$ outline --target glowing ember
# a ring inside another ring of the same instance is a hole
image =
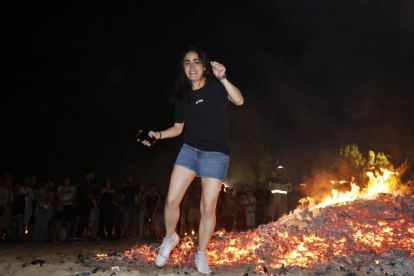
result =
[[[96,257],[101,260],[102,259],[104,259],[102,258],[109,256],[106,254],[97,254]]]
[[[303,210],[297,209],[293,213],[280,219],[276,222],[263,225],[252,231],[237,233],[232,232],[228,233],[219,231],[213,236],[206,253],[210,265],[225,265],[248,264],[254,266],[256,272],[262,273],[295,266],[304,267],[317,271],[329,266],[337,270],[344,267],[349,270],[358,270],[362,267],[370,267],[372,274],[378,268],[378,273],[393,272],[393,265],[386,262],[387,258],[401,258],[401,263],[414,268],[414,196],[404,194],[405,190],[401,185],[398,174],[390,171],[383,170],[370,176],[370,183],[362,190],[355,184],[351,184],[351,191],[343,193],[333,190],[332,197],[327,197],[323,203],[315,205],[309,197],[311,207]],[[191,236],[185,236],[171,254],[169,264],[185,267],[193,265],[194,255],[197,248],[198,239]],[[122,256],[108,257],[114,260],[123,260],[127,259],[153,263],[157,254],[156,245],[145,246],[124,252]]]

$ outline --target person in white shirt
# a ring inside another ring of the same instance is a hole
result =
[[[76,187],[71,184],[69,177],[64,177],[64,184],[59,186],[57,190],[57,194],[56,197],[58,201],[60,201],[63,206],[62,212],[56,212],[56,220],[57,222],[56,227],[56,231],[58,238],[60,233],[62,224],[62,219],[66,225],[66,239],[69,240],[70,238],[70,225],[72,220],[73,212],[73,204],[76,197]]]

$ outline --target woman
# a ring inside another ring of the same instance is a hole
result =
[[[242,105],[244,101],[241,91],[227,80],[225,66],[215,61],[210,61],[204,52],[196,48],[190,48],[183,53],[179,65],[177,83],[174,95],[175,109],[175,125],[163,131],[150,131],[149,136],[158,140],[175,137],[181,134],[186,124],[183,137],[184,144],[177,158],[171,178],[165,206],[165,214],[166,234],[157,256],[156,265],[161,268],[167,262],[171,251],[179,243],[179,238],[175,231],[180,212],[179,205],[188,186],[196,176],[202,179],[202,194],[200,206],[201,216],[199,228],[199,249],[195,258],[195,264],[198,271],[204,274],[211,274],[205,253],[216,223],[215,210],[219,191],[226,175],[230,152],[228,130],[227,105],[231,103]],[[145,145],[150,146],[149,141],[141,141]]]

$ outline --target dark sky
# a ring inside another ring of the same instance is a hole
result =
[[[3,49],[3,96],[0,102],[2,127],[1,172],[9,171],[18,179],[34,172],[40,179],[53,178],[60,182],[63,175],[68,174],[75,180],[81,179],[86,169],[96,170],[98,179],[110,178],[117,185],[128,173],[146,183],[154,182],[167,186],[171,169],[182,142],[180,138],[161,141],[154,148],[148,149],[136,143],[134,138],[138,128],[162,130],[174,124],[173,107],[169,100],[180,53],[191,45],[204,49],[212,58],[226,65],[229,80],[239,87],[246,99],[243,107],[229,107],[233,155],[228,177],[231,183],[242,181],[236,163],[246,158],[246,145],[262,145],[288,168],[290,176],[297,181],[327,152],[338,153],[340,143],[358,143],[364,155],[370,149],[390,153],[398,164],[414,147],[414,92],[414,1],[359,0],[347,1],[274,0],[270,1],[192,1],[185,2],[137,1],[95,5],[79,1],[55,1],[51,3],[34,3],[27,1],[8,1],[2,4]]]

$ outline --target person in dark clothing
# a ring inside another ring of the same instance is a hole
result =
[[[101,189],[100,188],[95,181],[92,181],[90,187],[89,186],[88,201],[91,208],[89,217],[89,221],[91,228],[91,235],[90,240],[94,241],[98,241],[101,239],[97,237],[99,225],[100,210],[98,206],[99,206],[100,202],[100,193]]]
[[[13,231],[14,225],[16,225],[16,231],[17,229],[16,237],[17,235],[16,241],[20,241],[22,239],[23,231],[23,219],[25,208],[25,195],[21,193],[20,194],[21,186],[19,183],[16,183],[14,187],[14,199],[12,203],[12,207],[10,215],[9,223],[8,228],[6,240],[11,242]]]
[[[147,231],[145,232],[152,234],[154,233],[154,223],[156,219],[157,212],[160,205],[161,199],[160,195],[157,193],[156,186],[152,183],[150,190],[150,192],[145,195],[146,217],[145,222],[147,227]]]
[[[108,240],[113,240],[112,234],[115,224],[115,218],[116,212],[118,205],[114,200],[114,191],[111,186],[111,182],[108,180],[103,180],[102,182],[101,195],[101,199],[99,207],[100,211],[100,217],[99,221],[100,225],[100,238],[104,238],[105,229],[106,231]]]
[[[95,180],[95,173],[92,171],[88,171],[86,174],[85,179],[80,182],[77,191],[78,191],[77,196],[77,204],[75,213],[76,215],[76,220],[74,230],[74,236],[73,241],[80,241],[82,237],[83,233],[85,229],[88,225],[88,221],[92,204],[91,199],[89,195],[91,188],[92,182],[96,181]]]
[[[122,195],[120,192],[117,192],[113,194],[114,198],[114,201],[118,206],[115,211],[115,239],[118,239],[122,238],[123,222],[123,204],[121,199]]]
[[[216,226],[216,230],[223,227],[224,221],[223,223],[222,213],[224,206],[224,205],[226,202],[226,196],[225,187],[223,184],[219,193],[217,204],[217,211]]]
[[[242,231],[246,229],[246,219],[245,210],[243,204],[245,197],[244,185],[242,185],[242,190],[238,191],[236,194],[235,205],[236,203],[236,230],[238,231]]]
[[[190,189],[189,193],[190,197],[188,203],[187,224],[187,230],[190,234],[193,230],[195,234],[199,231],[194,227],[199,224],[201,215],[200,212],[201,192],[201,182],[197,181],[194,181],[193,185]]]
[[[122,200],[124,207],[123,212],[124,210],[124,239],[135,239],[135,231],[134,231],[136,223],[137,211],[137,204],[136,200],[139,189],[138,187],[134,186],[133,178],[131,176],[127,176],[126,181],[127,185],[122,188]]]
[[[225,228],[226,232],[228,232],[232,231],[235,219],[236,206],[235,199],[234,194],[233,196],[234,189],[229,187],[228,186],[225,192],[219,200],[221,200],[221,204],[222,208],[221,215],[222,225],[220,226]]]
[[[210,61],[207,55],[202,50],[192,47],[184,52],[179,61],[177,84],[174,97],[175,105],[175,122],[172,127],[158,132],[151,131],[147,134],[157,140],[175,137],[183,133],[184,144],[177,158],[172,174],[164,211],[165,215],[166,235],[159,250],[155,263],[159,267],[165,266],[172,250],[179,243],[179,237],[175,231],[180,214],[180,204],[189,185],[196,176],[202,179],[202,201],[200,205],[201,218],[199,228],[199,248],[195,256],[195,264],[199,273],[212,274],[208,264],[205,252],[212,236],[216,222],[216,208],[218,196],[221,186],[225,180],[231,152],[229,141],[229,127],[227,111],[227,106],[232,103],[239,106],[244,103],[244,99],[239,89],[227,79],[225,66],[215,61]],[[149,147],[154,144],[147,141],[142,142]]]
[[[266,200],[266,193],[262,188],[261,182],[259,181],[257,182],[256,183],[256,189],[253,195],[256,200],[256,208],[255,212],[256,220],[256,226],[258,226],[264,223],[264,210],[265,206],[264,204]]]

